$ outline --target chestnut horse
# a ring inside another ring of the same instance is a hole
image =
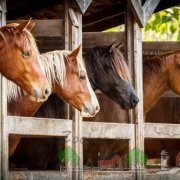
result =
[[[29,20],[18,25],[14,23],[9,24],[0,28],[0,71],[2,75],[16,83],[37,101],[44,101],[47,99],[51,92],[50,86],[39,62],[39,53],[34,39],[30,31],[35,25],[35,21]]]
[[[99,104],[94,92],[91,87],[83,62],[83,60],[80,55],[81,53],[81,44],[78,48],[71,52],[67,51],[54,51],[43,54],[40,56],[41,62],[46,73],[47,78],[51,85],[52,93],[56,94],[64,100],[72,105],[80,111],[82,116],[85,117],[95,116],[95,115],[99,110]],[[16,85],[9,82],[9,86],[8,101],[9,99],[8,108],[8,115],[29,116],[33,116],[42,104],[42,102],[32,102],[26,94]],[[12,155],[14,151],[20,140],[21,136],[10,136],[9,154]]]
[[[84,55],[85,59],[85,62],[88,74],[90,81],[93,86],[94,89],[99,89],[108,96],[117,102],[122,108],[127,109],[135,107],[135,106],[138,102],[139,101],[136,95],[133,87],[129,80],[130,76],[129,71],[124,58],[122,54],[119,50],[115,44],[112,45],[107,47],[99,47],[91,49],[91,50]],[[45,117],[62,118],[59,113],[59,108],[63,106],[61,105],[56,108],[56,110],[57,114],[54,113],[52,108],[58,104],[60,103],[55,103],[57,99],[57,98],[52,97],[51,100],[51,104],[52,105],[48,106],[50,104],[46,100],[45,105],[43,109],[41,107],[41,112],[42,112],[46,113]],[[44,114],[40,114],[39,117],[44,117]],[[42,158],[38,160],[40,162],[43,158]],[[47,115],[49,111],[51,114]]]

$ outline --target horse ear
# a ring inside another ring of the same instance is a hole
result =
[[[82,45],[80,44],[77,48],[72,51],[71,54],[68,55],[69,59],[71,60],[76,59],[77,56],[81,56],[80,57],[82,56]]]
[[[17,27],[20,32],[24,31],[26,29],[30,31],[34,26],[35,24],[35,20],[32,20],[30,17],[30,19],[22,23]]]
[[[120,50],[124,47],[124,44],[121,42],[118,43],[120,44],[117,44],[116,48]]]
[[[108,46],[107,50],[108,48],[108,52],[111,52],[113,48],[116,48],[116,42],[114,42],[109,46]]]

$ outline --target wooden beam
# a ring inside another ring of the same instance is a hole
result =
[[[179,139],[180,137],[180,128],[179,124],[173,124],[157,123],[145,123],[144,127],[145,137],[146,138],[164,138],[162,139],[166,138]]]
[[[142,38],[141,29],[139,25],[135,20],[134,22],[134,27],[133,32],[134,30],[134,36],[133,40],[134,44],[134,72],[133,76],[135,84],[134,82],[134,84],[135,90],[139,99],[139,103],[136,106],[134,110],[134,120],[136,125],[135,130],[135,147],[139,150],[143,151],[144,153],[144,128],[143,124],[144,124],[143,104],[143,80],[142,61]],[[141,154],[141,156],[137,156],[136,154],[136,162],[139,162],[136,167],[137,169],[137,179],[144,179],[144,164],[140,162],[144,162],[144,158]]]
[[[105,22],[109,25],[113,22],[115,17],[119,17],[120,15],[124,14],[124,5],[120,4],[116,4],[118,5],[114,7],[107,8],[94,14],[90,16],[86,16],[83,19],[83,30],[85,31],[90,31],[92,30],[93,31],[105,30],[107,28],[105,27],[104,26]],[[108,26],[110,27],[114,27],[115,26]],[[92,28],[89,30],[89,28],[88,27]],[[92,27],[94,27],[94,30],[93,29]],[[111,20],[112,18],[113,20],[113,21]],[[120,19],[122,19],[121,17]]]
[[[7,127],[8,129],[7,122],[7,81],[4,77],[0,75],[0,179],[7,180],[9,179],[9,174],[8,167],[9,169],[8,152],[8,140]],[[0,3],[1,8],[0,13],[0,26],[2,26],[6,25],[6,11],[7,13],[6,4],[6,0],[1,0]]]
[[[86,49],[92,48],[96,46],[104,46],[108,45],[107,46],[113,43],[114,42],[124,42],[125,40],[124,33],[114,32],[86,32],[84,33],[83,34],[83,48]]]
[[[37,37],[53,37],[62,36],[63,32],[63,20],[61,19],[54,19],[52,20],[36,20],[36,24],[34,28],[32,30],[33,35],[35,35]]]
[[[82,127],[83,133],[83,138],[93,138],[110,139],[131,139],[132,135],[134,138],[134,126],[133,124],[121,123],[113,123],[95,122],[91,122],[83,121],[83,129]]]
[[[138,0],[134,1],[136,0],[128,0],[129,4],[134,15],[140,27],[143,27],[144,25],[144,13],[141,5],[139,1]]]
[[[71,179],[68,175],[68,173],[63,171],[61,173],[61,170],[57,171],[29,171],[31,170],[25,171],[19,171],[15,170],[17,171],[10,171],[10,177],[9,179],[11,180],[24,179],[41,180],[46,180],[50,179],[59,180],[71,180]]]
[[[34,117],[24,117],[12,116],[8,116],[7,120],[8,122],[8,133],[13,134],[31,135],[35,135],[58,136],[67,136],[67,132],[71,132],[72,130],[72,120],[64,119],[59,120],[59,119],[38,118]]]
[[[150,16],[151,16],[158,5],[160,1],[161,0],[146,0],[143,6],[144,16],[144,26],[146,24]]]
[[[113,27],[120,26],[118,25],[124,24],[125,20],[124,22],[124,14],[119,14],[119,15],[109,18],[103,20],[90,25],[91,26],[89,26],[84,27],[83,25],[83,32],[91,32],[104,31]]]
[[[27,1],[23,4],[22,5],[18,4],[18,6],[16,8],[12,9],[8,9],[7,18],[8,20],[9,18],[9,20],[18,18],[22,16],[29,15],[33,12],[38,11],[40,11],[42,9],[47,8],[51,6],[59,4],[61,2],[58,0],[50,0],[42,1],[30,0],[32,1]]]

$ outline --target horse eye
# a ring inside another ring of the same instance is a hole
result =
[[[80,75],[79,79],[81,80],[85,80],[86,78],[86,76],[84,75]]]
[[[30,55],[29,51],[22,51],[22,56],[26,58],[30,57]]]

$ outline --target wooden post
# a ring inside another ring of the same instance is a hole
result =
[[[142,59],[142,42],[141,29],[137,23],[138,22],[134,22],[134,68],[135,74],[134,72],[135,82],[135,87],[137,94],[139,98],[139,102],[135,109],[135,118],[134,116],[136,127],[135,126],[136,141],[136,147],[139,151],[144,152],[144,124],[143,105],[143,75],[142,68],[143,64]],[[144,162],[144,158],[143,153],[140,154],[143,156],[140,156],[136,157],[136,161],[139,162],[138,169],[138,179],[143,179],[143,175],[144,165],[140,163]]]
[[[127,2],[125,9],[126,7],[125,14],[125,25],[126,45],[126,56],[128,64],[128,65],[132,79],[131,80],[134,86],[134,66],[133,62],[134,60],[134,56],[133,52],[134,50],[134,46],[132,41],[134,40],[133,32],[134,28],[133,23],[133,15],[131,10]],[[132,134],[131,132],[131,137],[129,141],[129,153],[135,149],[135,132],[134,130]],[[129,123],[130,123],[134,125],[134,114],[133,110],[129,110]],[[132,177],[130,178],[134,179],[136,178],[136,174],[133,170],[132,173]],[[129,168],[133,169],[134,164],[130,164],[130,166]],[[135,156],[134,158],[133,156],[134,160],[131,161],[134,162],[135,160]]]
[[[144,123],[143,104],[143,73],[142,66],[143,68],[142,53],[142,34],[140,25],[134,19],[134,67],[135,83],[135,87],[139,98],[139,102],[135,109],[135,120],[136,128],[135,126],[136,142],[136,147],[138,151],[143,152],[139,154],[141,155],[140,156],[136,156],[137,168],[137,179],[144,179],[144,161],[145,163],[144,154]],[[140,6],[141,4],[141,0],[139,0]]]
[[[1,145],[0,150],[1,154],[0,163],[0,176],[2,180],[7,180],[9,179],[8,162],[8,141],[7,124],[7,89],[6,85],[7,82],[5,78],[1,76],[0,77],[0,110],[1,132]],[[1,19],[0,26],[2,26],[6,24],[6,2],[5,0],[1,0],[0,5],[0,13]]]
[[[72,6],[72,1],[68,0],[67,0],[65,1],[64,2],[64,13],[65,15],[64,22],[65,38],[64,36],[65,49],[70,50],[77,48],[78,45],[82,43],[82,14],[78,11]],[[80,160],[78,164],[74,165],[73,169],[73,173],[72,178],[75,179],[79,180],[83,178],[83,169],[82,140],[82,118],[77,110],[73,108],[72,112],[70,116],[73,121],[72,136],[73,148]]]
[[[137,105],[133,112],[132,116],[130,116],[130,121],[131,123],[135,122],[135,132],[134,136],[135,136],[134,142],[130,141],[130,150],[134,149],[135,147],[135,151],[145,152],[144,151],[144,128],[143,107],[143,88],[142,61],[142,44],[141,29],[139,25],[133,16],[132,11],[129,4],[127,2],[126,13],[126,39],[127,55],[129,67],[133,76],[133,82],[138,97],[140,101]],[[134,158],[136,163],[135,166],[135,170],[137,170],[136,174],[133,173],[135,179],[141,179],[143,178],[143,174],[141,173],[144,168],[144,167],[141,163],[143,162],[143,153],[140,153],[142,156],[138,157],[136,153]],[[132,165],[131,168],[133,167]]]

